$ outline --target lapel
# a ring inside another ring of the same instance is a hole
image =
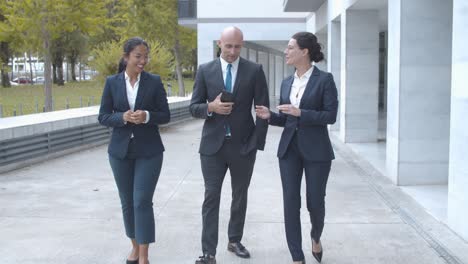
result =
[[[287,78],[284,82],[284,90],[282,89],[282,93],[281,95],[283,99],[282,102],[282,104],[290,104],[290,94],[292,86],[294,79],[294,75],[291,76]]]
[[[314,64],[313,68],[314,67],[313,71],[309,79],[305,89],[299,105],[299,108],[302,108],[304,103],[307,99],[307,96],[309,96],[313,90],[318,79],[319,79],[320,71]]]
[[[144,72],[141,72],[139,85],[136,99],[135,104],[135,111],[143,108],[141,107],[143,100],[144,96],[148,88],[147,81],[148,74],[147,73],[143,71]]]
[[[126,109],[130,109],[129,102],[128,104],[128,99],[126,87],[125,73],[123,70],[117,77],[118,82],[117,80],[118,88],[117,86],[118,91],[123,93],[124,103]]]
[[[215,63],[214,72],[213,72],[215,80],[216,83],[220,83],[222,85],[217,85],[215,89],[219,90],[216,92],[217,95],[222,92],[222,90],[225,90],[225,86],[223,76],[221,62],[219,58],[215,61]]]
[[[246,70],[244,66],[245,61],[243,58],[239,57],[238,69],[237,70],[236,76],[236,80],[233,86],[233,95],[235,98],[241,86],[240,85],[241,78],[242,76],[246,76],[244,73],[245,69]]]

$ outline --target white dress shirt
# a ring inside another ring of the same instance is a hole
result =
[[[302,98],[303,94],[314,68],[314,66],[311,67],[311,68],[300,77],[298,76],[297,71],[295,72],[294,76],[294,80],[291,89],[290,96],[290,100],[291,104],[297,108],[299,108],[300,102]]]
[[[234,90],[234,86],[236,79],[239,63],[240,57],[238,57],[235,61],[231,63],[232,67],[231,68],[232,81],[231,86],[232,87],[231,94]],[[227,69],[227,67],[229,63],[226,61],[221,57],[220,56],[221,68],[222,68],[223,80],[224,84],[226,83]]]
[[[235,61],[231,63],[231,74],[232,78],[231,87],[231,94],[234,90],[234,86],[237,75],[238,67],[240,59],[240,57],[238,57]],[[227,67],[229,63],[226,61],[221,57],[219,57],[221,63],[221,67],[223,76],[223,82],[225,85],[227,73]],[[208,112],[207,114],[211,117],[212,116],[212,112]]]
[[[137,80],[132,88],[132,86],[130,82],[130,78],[126,72],[125,73],[126,90],[127,94],[128,102],[131,110],[134,111],[135,107],[136,99],[138,93],[140,78],[141,74],[138,74],[137,79]],[[146,112],[146,119],[144,123],[146,123],[149,121],[150,117],[150,115],[148,111],[144,111]]]

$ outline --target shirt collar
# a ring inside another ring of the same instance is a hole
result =
[[[294,74],[294,78],[297,79],[295,78],[300,79],[309,79],[314,69],[314,68],[313,64],[310,69],[307,71],[300,77],[297,75],[297,69],[296,72]]]
[[[227,68],[227,65],[230,64],[221,57],[219,57],[220,59],[222,69],[224,72]],[[232,65],[232,70],[236,70],[238,67],[238,66],[240,59],[240,55],[235,61],[231,63]]]
[[[125,80],[128,81],[130,81],[130,77],[126,72],[125,70],[124,72]],[[139,73],[137,77],[137,83],[140,79],[141,73]]]

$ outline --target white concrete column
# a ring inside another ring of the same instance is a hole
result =
[[[376,142],[378,133],[378,96],[379,28],[378,11],[374,10],[345,10],[341,16],[341,88],[340,101],[341,105],[340,128],[340,137],[345,142]]]
[[[260,51],[258,51],[257,63],[261,64],[263,68],[263,70],[265,74],[267,82],[268,82],[269,78],[269,66],[268,59],[269,61],[268,54],[268,53]]]
[[[283,57],[277,56],[275,56],[275,93],[278,97],[280,94],[281,84],[284,77],[284,64]]]
[[[388,36],[388,94],[387,117],[387,168],[388,174],[392,181],[399,185],[440,184],[447,183],[449,144],[451,67],[451,54],[452,2],[436,0],[393,0],[388,2],[389,11]]]
[[[257,63],[257,50],[253,49],[249,49],[248,55],[248,59],[253,62]]]
[[[275,55],[273,54],[269,54],[269,83],[270,97],[275,96],[277,96],[276,92],[275,75],[276,75],[275,68]]]
[[[340,79],[341,81],[341,25],[339,21],[331,21],[328,25],[328,29],[327,52],[328,53],[327,60],[328,60],[327,67],[327,71],[332,73],[338,92],[338,98],[340,98],[341,90]],[[331,130],[336,131],[340,130],[340,120],[341,102],[339,102],[337,119],[335,124],[329,127]]]
[[[248,48],[244,47],[241,49],[240,56],[241,57],[245,59],[248,59]]]
[[[468,212],[467,208],[468,200],[468,126],[467,118],[468,114],[468,91],[467,87],[468,79],[468,49],[466,48],[468,44],[468,15],[467,17],[468,3],[466,0],[453,0],[453,19],[452,68],[451,111],[450,134],[449,184],[448,207],[448,218],[449,226],[466,240],[468,240],[468,225],[466,219],[468,219]]]
[[[198,61],[198,65],[200,65],[208,62],[214,59],[216,54],[217,46],[214,39],[210,36],[210,32],[207,31],[205,25],[197,25],[197,29],[198,35],[197,33]]]

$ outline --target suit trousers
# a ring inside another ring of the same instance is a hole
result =
[[[147,244],[155,242],[155,224],[152,200],[161,169],[163,158],[163,153],[156,156],[145,158],[137,158],[137,152],[134,147],[133,140],[131,140],[129,146],[127,154],[124,159],[117,159],[109,154],[109,159],[119,193],[121,204],[126,235],[131,239],[135,239],[138,244]]]
[[[205,195],[202,210],[202,219],[203,223],[202,232],[202,249],[204,254],[216,255],[216,250],[218,242],[218,234],[219,216],[220,200],[222,185],[227,169],[229,169],[231,176],[232,199],[231,203],[230,216],[228,231],[229,242],[240,242],[242,238],[246,214],[248,191],[256,157],[256,150],[244,155],[240,155],[241,144],[233,141],[232,139],[225,139],[222,147],[215,155],[200,155],[202,172],[203,173],[205,188]]]
[[[326,187],[331,166],[331,161],[318,162],[305,160],[298,147],[297,135],[295,135],[292,140],[285,155],[279,161],[283,192],[284,213],[285,229],[288,246],[294,262],[304,260],[304,254],[302,250],[302,243],[300,213],[301,203],[301,184],[303,172],[305,171],[307,209],[308,209],[312,226],[311,234],[311,238],[317,242],[319,241],[324,227]]]

